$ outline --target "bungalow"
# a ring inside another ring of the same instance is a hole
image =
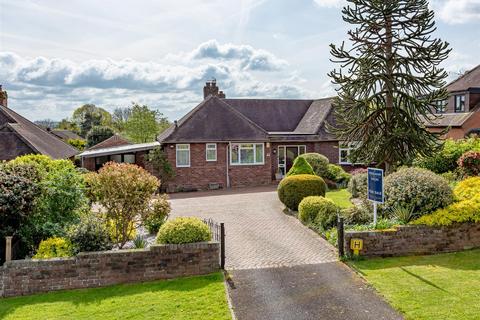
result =
[[[445,134],[445,138],[461,139],[473,133],[480,134],[480,65],[474,68],[447,85],[446,89],[449,93],[448,99],[437,101],[434,107],[435,111],[438,117],[425,122],[426,127],[432,132],[438,132],[449,131]]]
[[[224,93],[218,89],[215,81],[205,83],[204,92],[204,100],[187,114],[164,132],[157,138],[175,172],[175,177],[168,182],[168,191],[261,185],[271,184],[276,177],[285,175],[298,155],[308,152],[316,152],[327,156],[331,163],[339,164],[348,168],[353,166],[348,160],[349,149],[341,147],[337,138],[328,132],[325,127],[326,121],[332,121],[332,98],[313,100],[245,99],[226,99]]]
[[[31,154],[42,154],[47,155],[55,159],[62,159],[73,158],[79,151],[63,141],[15,112],[8,107],[8,96],[6,90],[5,92],[0,85],[0,160],[10,160],[22,155]]]

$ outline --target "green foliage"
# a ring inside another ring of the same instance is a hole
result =
[[[149,151],[148,156],[148,160],[160,178],[161,182],[164,184],[169,180],[175,176],[175,173],[170,162],[169,162],[165,153],[161,147],[157,147]]]
[[[368,177],[367,173],[359,173],[351,176],[351,177],[348,184],[348,190],[352,195],[353,198],[359,198],[366,199],[367,197],[368,181]]]
[[[436,173],[443,173],[451,171],[453,172],[458,166],[458,160],[466,151],[480,151],[480,138],[472,137],[472,138],[457,140],[449,139],[444,142],[441,149],[428,155],[419,156],[414,160],[413,165],[430,170]]]
[[[211,241],[211,233],[209,228],[201,219],[194,217],[180,217],[168,221],[160,227],[157,237],[157,243],[168,244],[180,244]]]
[[[414,224],[434,226],[449,226],[453,224],[471,222],[476,223],[480,223],[480,195],[477,195],[472,198],[454,203],[444,208],[437,210],[430,214],[421,217],[411,222]]]
[[[141,249],[146,248],[147,244],[147,242],[141,235],[137,235],[133,240],[133,244],[135,249]]]
[[[73,245],[75,252],[80,252],[103,251],[112,249],[113,245],[110,239],[105,222],[101,215],[96,213],[87,211],[88,212],[84,212],[79,223],[71,227],[68,231],[67,236]]]
[[[459,167],[463,173],[467,176],[478,176],[480,173],[480,152],[478,151],[467,151],[459,158],[457,162]]]
[[[333,103],[334,107],[335,124],[326,128],[340,140],[357,147],[349,154],[352,162],[385,164],[387,173],[391,172],[393,166],[408,162],[418,154],[427,155],[438,147],[438,134],[429,132],[425,127],[422,119],[434,117],[432,105],[437,100],[446,99],[448,94],[445,88],[445,80],[448,75],[441,67],[441,62],[447,58],[450,51],[447,43],[431,36],[435,30],[434,13],[430,8],[427,0],[402,1],[362,1],[348,0],[348,6],[342,11],[344,21],[350,23],[352,28],[348,33],[350,41],[349,46],[343,43],[339,46],[331,45],[331,56],[340,67],[329,73],[333,83],[339,85],[338,94]]]
[[[333,227],[329,229],[324,232],[325,237],[330,244],[336,247],[338,247],[338,232],[336,227]]]
[[[72,120],[79,129],[79,133],[82,137],[86,137],[88,133],[93,127],[98,126],[112,126],[112,121],[111,116],[109,112],[102,108],[97,107],[92,104],[86,104],[76,109],[73,113]]]
[[[447,206],[453,202],[453,193],[446,180],[440,176],[428,170],[417,168],[404,168],[387,176],[384,181],[385,201],[385,209],[392,210],[397,206],[408,208],[412,210],[418,215],[422,215]]]
[[[391,211],[391,216],[397,221],[401,224],[408,224],[415,216],[415,214],[412,209],[407,207],[403,207],[399,205],[396,205]]]
[[[57,237],[53,237],[45,240],[42,240],[36,253],[33,257],[33,259],[48,259],[60,257],[70,257],[74,255],[73,247],[69,240],[63,238]]]
[[[341,210],[341,216],[344,217],[344,221],[345,225],[367,224],[373,221],[373,213],[371,212],[370,211],[368,207],[364,206],[352,206],[352,207]]]
[[[87,142],[87,147],[91,147],[113,136],[114,135],[114,131],[110,127],[104,126],[94,126],[87,134],[86,138]]]
[[[112,116],[112,124],[115,129],[119,132],[123,132],[125,129],[125,125],[127,121],[131,114],[131,108],[126,107],[128,108],[118,108],[114,109]]]
[[[299,157],[297,157],[294,161],[293,165],[287,173],[287,178],[288,176],[299,175],[307,174],[311,175],[315,175],[315,173],[313,170],[312,166],[307,162],[305,158]]]
[[[312,168],[316,175],[317,175],[323,178],[328,178],[327,175],[329,162],[328,158],[321,154],[317,153],[306,153],[301,155],[298,157],[304,158]],[[332,180],[334,179],[329,179]]]
[[[328,164],[327,168],[327,172],[323,178],[325,178],[335,182],[343,186],[346,186],[350,180],[351,176],[351,175],[344,170],[341,166],[334,164]]]
[[[98,173],[90,173],[86,177],[92,199],[92,201],[97,201],[105,210],[106,218],[109,230],[114,229],[112,233],[115,243],[118,243],[121,249],[132,236],[134,229],[145,221],[150,213],[149,206],[150,201],[160,184],[158,180],[144,169],[132,164],[109,162],[100,169]]]
[[[128,118],[125,124],[125,133],[131,140],[137,143],[142,143],[154,141],[157,135],[169,126],[169,122],[161,113],[156,110],[150,110],[148,106],[145,105],[141,106],[137,104],[134,104],[131,109],[131,113]]]
[[[288,208],[296,211],[301,201],[308,196],[325,196],[326,190],[326,185],[322,178],[315,175],[304,174],[302,175],[295,175],[284,178],[279,184],[277,191],[280,201]]]
[[[162,194],[164,195],[159,196],[152,200],[151,207],[151,212],[147,216],[144,222],[145,226],[150,234],[156,234],[167,219],[171,209],[167,194]]]
[[[67,143],[80,151],[83,151],[85,149],[86,145],[86,141],[82,139],[69,139],[67,142]]]
[[[367,224],[361,224],[348,226],[347,231],[351,230],[354,231],[359,231],[380,230],[384,230],[391,229],[394,227],[399,225],[399,224],[396,220],[392,219],[381,218],[383,219],[377,219],[377,225],[372,222]]]
[[[308,196],[303,199],[300,203],[298,208],[299,210],[299,219],[306,224],[313,224],[325,230],[335,225],[337,220],[339,209],[332,200],[325,198],[321,196]]]
[[[461,201],[466,200],[472,199],[474,197],[478,195],[480,195],[480,177],[470,177],[458,183],[455,187],[453,191],[456,198],[456,199]]]

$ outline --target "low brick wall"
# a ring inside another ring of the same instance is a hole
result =
[[[453,252],[480,247],[480,224],[468,224],[470,223],[447,227],[409,226],[399,226],[393,230],[381,231],[346,231],[344,246],[346,254],[354,254],[350,248],[350,243],[351,239],[363,239],[363,250],[359,251],[361,256],[372,257],[379,257],[419,255]]]
[[[25,295],[56,290],[86,288],[106,286],[115,284],[147,281],[197,275],[207,274],[217,271],[219,267],[219,256],[220,244],[215,242],[178,245],[154,245],[147,249],[81,253],[71,258],[59,258],[47,260],[17,260],[6,262],[0,269],[0,297]]]

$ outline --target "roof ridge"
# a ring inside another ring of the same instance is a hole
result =
[[[448,87],[462,79],[468,75],[473,72],[478,68],[480,68],[480,64],[479,64],[458,77],[454,80],[447,84],[445,87]]]

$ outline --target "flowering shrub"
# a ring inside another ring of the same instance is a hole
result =
[[[478,176],[480,173],[480,152],[476,151],[469,151],[465,153],[458,159],[457,163],[458,165],[461,169],[464,174],[468,176]]]
[[[305,159],[312,168],[315,174],[323,178],[327,175],[329,161],[328,158],[321,154],[317,153],[306,153],[299,156],[299,158],[301,158]]]
[[[41,242],[38,249],[36,254],[33,257],[33,259],[47,259],[59,257],[68,257],[73,256],[73,247],[69,240],[62,238],[57,237],[53,237],[42,241]]]
[[[209,227],[204,222],[197,218],[193,217],[180,217],[166,222],[166,223],[161,226],[157,236],[157,243],[168,244],[180,244],[200,242],[211,241],[211,233]]]
[[[277,190],[280,201],[288,208],[296,211],[301,201],[308,196],[325,196],[326,189],[326,185],[323,179],[315,175],[310,175],[305,174],[301,175],[297,175],[286,177],[280,182]]]
[[[389,175],[385,178],[385,183],[384,187],[385,195],[385,209],[392,211],[397,205],[411,210],[416,214],[420,215],[429,213],[439,208],[443,208],[453,202],[453,193],[446,180],[440,176],[428,170],[417,168],[403,168],[396,172]]]
[[[87,181],[92,199],[102,205],[105,209],[106,219],[109,230],[116,229],[112,234],[115,242],[122,248],[128,240],[133,238],[135,228],[143,223],[147,218],[150,212],[149,207],[149,202],[160,184],[159,180],[150,174],[144,169],[132,164],[110,162],[103,166],[98,173],[91,173],[87,175]]]
[[[287,177],[290,176],[304,174],[315,175],[315,173],[312,167],[305,159],[301,157],[297,157],[289,171],[287,173]]]
[[[464,180],[458,183],[455,187],[453,191],[456,198],[461,201],[464,200],[468,200],[472,198],[477,195],[480,195],[480,177],[472,177]]]

